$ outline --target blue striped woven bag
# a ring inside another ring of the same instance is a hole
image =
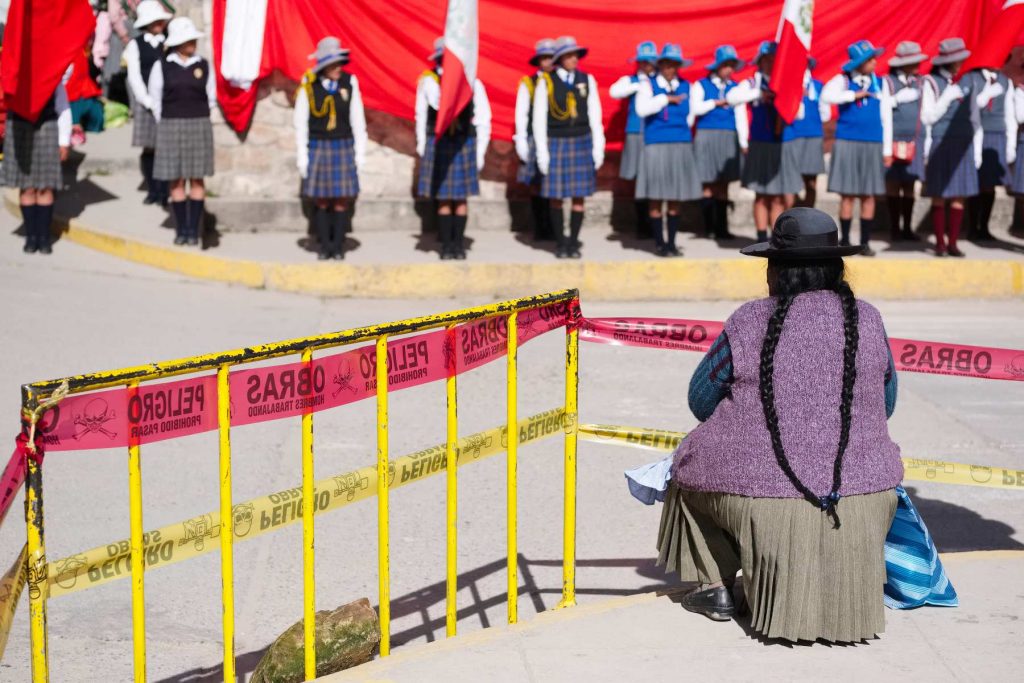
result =
[[[907,609],[927,605],[955,607],[959,604],[957,595],[945,572],[933,541],[925,525],[904,488],[900,486],[895,489],[898,497],[898,506],[885,543],[885,556],[887,579],[884,588],[884,604],[893,609]]]

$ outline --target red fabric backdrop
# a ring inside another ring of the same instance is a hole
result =
[[[677,41],[694,63],[685,73],[686,78],[699,78],[716,45],[731,41],[745,59],[753,55],[760,40],[774,37],[783,0],[689,0],[654,0],[614,6],[607,0],[479,0],[480,45],[479,76],[487,87],[493,108],[493,137],[508,140],[512,136],[514,99],[518,78],[529,71],[528,61],[536,38],[571,34],[591,50],[580,67],[594,75],[600,85],[610,142],[621,138],[623,107],[606,95],[608,85],[632,68],[628,60],[640,40]],[[261,79],[277,69],[296,81],[310,65],[306,58],[319,38],[333,33],[352,49],[351,71],[359,77],[366,106],[406,118],[414,117],[414,80],[428,64],[425,60],[434,38],[443,32],[446,3],[439,0],[404,0],[395,3],[376,0],[269,0]],[[817,75],[823,79],[835,73],[846,59],[846,45],[863,37],[892,50],[899,40],[915,40],[931,55],[942,38],[959,34],[972,46],[986,20],[1001,8],[1003,0],[916,0],[912,2],[878,2],[874,0],[818,0],[815,8],[812,52],[819,60]],[[248,126],[257,91],[244,92],[219,83],[221,104],[229,121],[239,130]],[[224,0],[214,0],[214,42],[217,46],[223,32]]]

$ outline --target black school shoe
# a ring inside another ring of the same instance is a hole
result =
[[[732,593],[728,587],[722,586],[703,590],[697,589],[683,596],[679,603],[688,611],[703,615],[714,621],[729,621],[736,615],[736,608]]]

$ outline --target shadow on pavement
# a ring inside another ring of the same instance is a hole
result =
[[[908,492],[930,532],[936,545],[940,552],[957,552],[979,550],[1015,550],[1024,549],[1024,545],[1012,537],[1016,530],[1004,522],[983,517],[969,508],[943,501],[922,497],[915,488],[907,487]]]

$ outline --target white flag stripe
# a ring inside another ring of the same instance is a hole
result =
[[[811,36],[814,0],[785,0],[776,39],[781,39],[782,29],[782,24],[787,21],[793,26],[796,36],[808,51],[811,47]],[[1009,0],[1013,2],[1024,2],[1024,0]]]
[[[476,0],[449,0],[449,5],[445,28],[445,48],[462,62],[468,83],[472,83],[476,80],[478,47],[478,9]]]
[[[249,89],[259,75],[262,59],[267,7],[268,0],[227,0],[225,10],[223,33],[221,48],[221,72],[224,78],[237,87]]]

